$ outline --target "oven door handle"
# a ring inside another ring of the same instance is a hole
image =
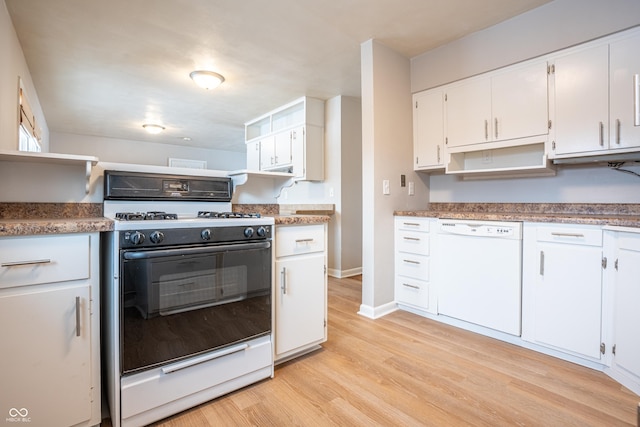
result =
[[[260,249],[266,249],[271,247],[271,242],[258,242],[256,243],[248,243],[201,247],[189,247],[169,249],[132,251],[126,251],[123,255],[124,259],[131,260],[166,257],[169,256],[195,255],[200,254],[208,254],[229,251],[234,251]]]
[[[216,352],[203,355],[181,362],[175,363],[171,365],[163,367],[162,370],[163,374],[169,374],[184,369],[200,364],[225,356],[243,351],[249,348],[249,345],[245,343],[239,345],[226,348]]]

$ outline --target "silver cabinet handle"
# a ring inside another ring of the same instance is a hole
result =
[[[403,261],[406,263],[414,264],[419,265],[420,263],[420,262],[412,260],[404,259]]]
[[[46,264],[51,263],[51,259],[41,259],[39,260],[22,261],[12,262],[3,263],[2,262],[1,267],[6,267],[25,266],[31,265]]]
[[[312,238],[307,238],[303,239],[296,239],[295,242],[298,243],[309,243],[314,241],[314,239]]]
[[[544,252],[542,251],[540,251],[540,259],[539,274],[542,276],[544,276]]]
[[[634,90],[634,126],[640,126],[640,74],[635,74],[633,78]]]
[[[488,140],[488,135],[489,137],[488,130],[488,120],[485,120],[484,123],[485,139],[486,140]]]
[[[404,222],[403,225],[408,226],[415,226],[417,227],[421,224],[417,223],[412,223]]]
[[[555,232],[551,232],[552,236],[563,237],[585,238],[584,234],[580,233],[567,233]]]
[[[495,118],[495,138],[498,139],[499,132],[498,131],[498,118]]]
[[[281,273],[281,290],[284,296],[287,292],[286,287],[286,267],[283,267]]]
[[[418,286],[405,283],[401,284],[406,287],[412,288],[415,289],[420,289],[420,287]]]
[[[621,123],[620,119],[616,119],[616,134],[615,143],[619,145],[621,140]]]
[[[415,241],[420,241],[420,239],[419,238],[409,237],[405,237],[402,239],[406,240]]]
[[[599,122],[599,142],[600,146],[604,146],[604,126],[603,122]]]
[[[75,308],[76,328],[76,337],[80,337],[81,333],[80,326],[81,328],[80,322],[81,324],[81,304],[80,297],[76,295],[75,302]]]

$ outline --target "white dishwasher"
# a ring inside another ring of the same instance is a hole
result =
[[[441,274],[439,282],[438,313],[447,316],[517,336],[521,336],[521,276],[522,254],[522,224],[518,222],[507,222],[441,219],[438,222],[438,243],[437,247],[438,265]]]

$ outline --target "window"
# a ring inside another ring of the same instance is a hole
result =
[[[34,116],[24,90],[21,79],[20,78],[19,91],[19,127],[18,131],[19,137],[19,151],[41,152],[41,131]]]

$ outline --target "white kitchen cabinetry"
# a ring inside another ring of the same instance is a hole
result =
[[[636,53],[640,44],[640,34],[637,30],[564,51],[558,56],[551,59],[552,63],[554,93],[552,106],[554,110],[552,154],[555,158],[614,154],[635,151],[640,145],[640,59]]]
[[[312,350],[327,339],[327,284],[326,263],[327,259],[326,244],[326,224],[312,224],[310,225],[276,225],[275,239],[274,322],[275,360],[280,362]]]
[[[611,148],[635,148],[640,147],[640,57],[638,53],[640,46],[640,31],[636,30],[620,40],[613,41],[610,45],[610,144]]]
[[[523,339],[538,344],[579,357],[597,361],[601,360],[603,293],[602,282],[603,259],[603,240],[601,227],[566,224],[524,224],[523,259]]]
[[[635,229],[627,232],[620,231],[605,231],[606,244],[613,249],[607,251],[610,265],[607,276],[607,286],[613,289],[613,304],[611,329],[612,341],[611,349],[607,350],[611,357],[611,366],[608,372],[612,377],[640,395],[640,337],[638,330],[640,323],[640,231]]]
[[[446,89],[446,141],[448,148],[487,142],[509,140],[548,134],[547,61],[536,61],[508,67],[499,71],[468,79]]]
[[[260,170],[261,154],[261,147],[260,140],[254,140],[246,143],[247,155],[247,163],[246,168],[249,170],[256,171]]]
[[[324,101],[312,98],[304,97],[279,108],[245,124],[245,141],[247,145],[247,169],[257,171],[286,172],[291,173],[297,180],[319,181],[324,179]],[[254,154],[257,149],[259,153],[259,169],[257,169]],[[259,144],[259,149],[255,148],[255,144]]]
[[[395,220],[395,301],[401,308],[436,313],[436,299],[433,288],[431,267],[433,239],[431,233],[435,231],[435,219],[397,216]]]
[[[98,425],[101,421],[99,336],[99,233],[62,235],[6,237],[0,238],[0,322],[3,326],[0,330],[0,341],[4,343],[3,362],[0,368],[0,404],[4,405],[0,410],[6,416],[35,426]]]
[[[413,95],[413,123],[414,155],[415,159],[414,166],[414,170],[423,170],[440,169],[444,168],[444,92],[442,88],[417,93]]]

